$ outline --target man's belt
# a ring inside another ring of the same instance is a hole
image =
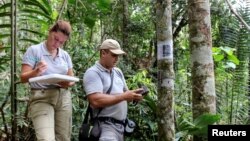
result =
[[[98,120],[103,122],[108,121],[113,123],[117,123],[120,124],[125,125],[125,120],[118,120],[111,117],[98,117]]]

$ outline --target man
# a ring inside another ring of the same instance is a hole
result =
[[[142,99],[142,95],[140,93],[143,89],[129,90],[125,81],[124,76],[120,69],[115,67],[118,62],[119,57],[125,53],[120,47],[119,43],[115,40],[111,39],[107,39],[101,44],[100,48],[100,60],[96,62],[93,66],[86,71],[83,78],[85,91],[87,95],[88,100],[93,110],[94,117],[98,116],[100,123],[101,130],[102,132],[99,141],[124,141],[124,122],[127,116],[127,102],[138,101]],[[99,114],[100,108],[101,112]],[[110,92],[107,91],[110,89]]]

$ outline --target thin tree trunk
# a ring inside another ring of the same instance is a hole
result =
[[[12,125],[11,132],[12,134],[11,141],[16,141],[18,135],[17,132],[17,120],[16,116],[17,112],[17,94],[16,87],[17,89],[16,82],[16,77],[17,79],[16,70],[16,36],[17,32],[16,19],[16,0],[11,0],[11,67],[10,65],[11,69],[11,119]]]
[[[171,7],[171,0],[157,0],[156,7],[156,22],[157,28],[157,49],[158,83],[158,96],[157,115],[159,119],[158,124],[158,140],[161,141],[174,141],[175,137],[174,113],[174,95],[173,97],[174,89],[174,81],[173,58],[173,48],[172,29],[172,25],[171,14],[172,16]]]
[[[123,17],[122,22],[122,40],[121,44],[123,48],[126,51],[130,49],[128,49],[129,47],[129,35],[128,26],[130,17],[128,9],[128,0],[122,0],[122,15],[123,15],[122,19]],[[128,56],[124,58],[123,59],[124,62],[128,62],[129,54],[127,54]],[[135,64],[134,65],[133,60],[132,62],[130,61],[134,66]]]
[[[190,42],[192,77],[192,93],[193,97],[192,101],[193,107],[193,117],[194,119],[203,114],[208,113],[215,114],[216,112],[215,90],[214,71],[214,67],[212,53],[212,45],[211,30],[210,9],[209,0],[188,0],[189,29],[190,37]],[[207,140],[206,137],[202,137],[194,136],[194,141],[200,141]]]
[[[127,25],[128,27],[129,17],[128,6],[128,2],[127,0],[123,0],[122,2],[123,6],[123,25],[122,29],[123,27],[122,37],[123,39],[122,44],[123,48],[127,49],[128,47],[129,40],[128,35],[128,29]]]
[[[64,10],[66,9],[63,9],[67,6],[68,2],[68,0],[64,0],[61,7],[58,15],[57,20],[60,20]]]
[[[249,56],[248,69],[248,96],[249,102],[250,100],[250,58]],[[248,116],[248,124],[250,124],[250,102],[249,103]]]

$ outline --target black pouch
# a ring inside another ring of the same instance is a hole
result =
[[[95,122],[93,123],[95,124],[91,123],[82,123],[82,124],[79,131],[79,141],[98,141],[100,137],[101,131],[100,125],[99,121],[97,121]]]
[[[93,139],[97,138],[95,139],[99,140],[101,134],[101,130],[100,123],[97,119],[94,123],[93,127],[90,133],[90,137],[92,137]]]
[[[99,121],[94,118],[93,117],[92,108],[91,110],[90,106],[89,104],[83,121],[80,127],[78,137],[79,141],[98,141],[101,133],[101,129],[100,126]],[[89,121],[89,117],[90,115],[90,119]]]
[[[124,132],[125,136],[130,136],[133,132],[136,126],[135,122],[127,118],[125,121]]]
[[[79,133],[79,141],[83,141],[87,140],[85,141],[90,140],[90,138],[89,140],[91,129],[93,128],[90,123],[83,123],[80,128]]]

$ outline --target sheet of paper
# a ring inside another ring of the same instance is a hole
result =
[[[31,78],[30,77],[29,82],[33,82],[46,83],[57,83],[63,81],[76,82],[80,81],[78,80],[80,79],[72,76],[67,75],[55,74],[48,74],[50,75],[45,75]]]

